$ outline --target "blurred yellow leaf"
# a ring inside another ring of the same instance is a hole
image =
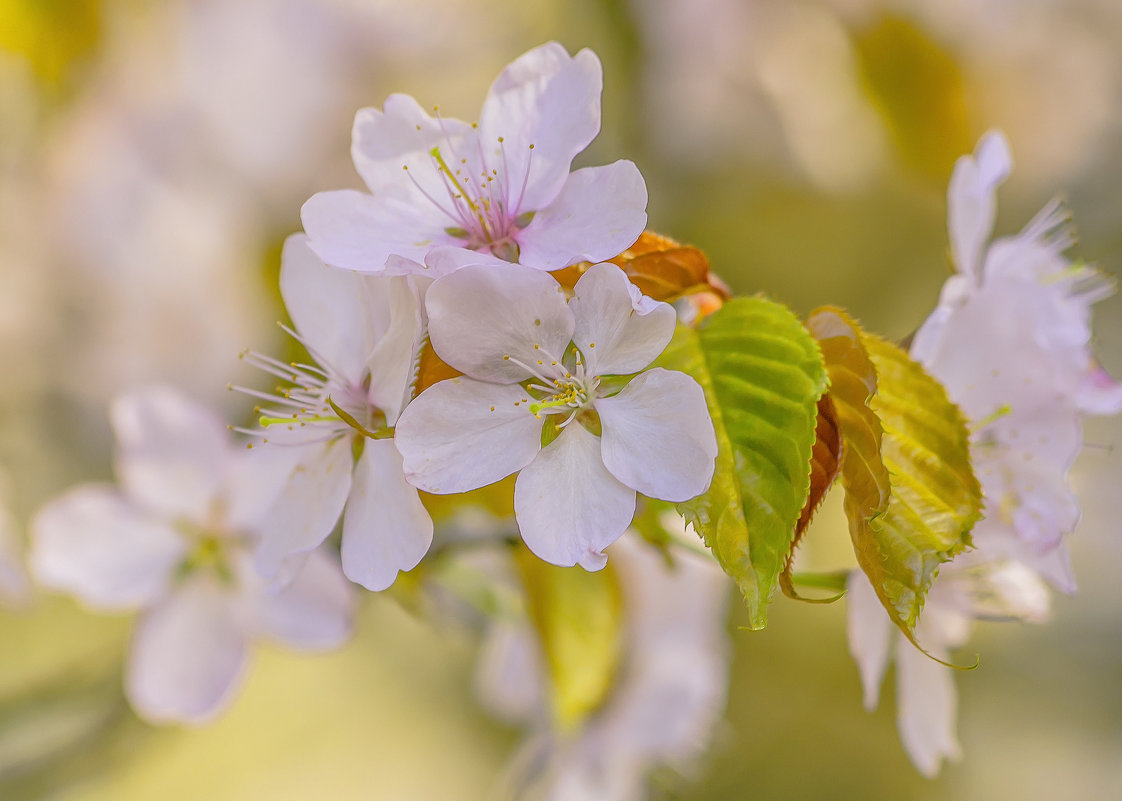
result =
[[[946,180],[957,156],[972,149],[974,138],[966,110],[964,77],[952,54],[925,31],[906,18],[888,14],[853,35],[862,79],[868,94],[886,123],[902,158],[908,166],[941,183]]]

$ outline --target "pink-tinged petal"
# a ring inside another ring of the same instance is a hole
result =
[[[857,664],[862,684],[865,709],[872,711],[877,707],[882,680],[889,662],[893,625],[866,576],[860,571],[855,570],[850,572],[847,582],[846,600],[847,610],[847,632],[850,653]]]
[[[382,298],[388,291],[388,280],[327,266],[310,248],[306,236],[299,234],[288,237],[284,245],[280,275],[281,294],[296,330],[315,358],[355,383],[361,380],[367,360],[381,331],[388,325],[388,303]]]
[[[681,502],[699,495],[708,488],[713,476],[717,447],[714,430],[702,389],[693,379],[683,373],[656,368],[637,376],[618,395],[594,401],[602,424],[602,457],[607,470],[625,485],[653,498]]]
[[[545,561],[562,566],[580,565],[589,570],[600,570],[607,562],[603,550],[621,536],[634,517],[636,492],[621,483],[605,468],[600,455],[600,439],[574,421],[521,472],[516,481],[514,501],[516,517],[523,539],[532,552]]]
[[[677,319],[673,307],[643,295],[617,265],[605,263],[592,266],[577,282],[569,305],[575,319],[573,341],[585,357],[586,369],[594,375],[616,374],[625,375],[640,371],[657,358],[671,341]]]
[[[554,270],[584,261],[596,262],[615,257],[633,244],[646,226],[647,191],[642,175],[631,161],[621,160],[609,165],[585,168],[572,172],[554,202],[536,213],[530,224],[516,235],[520,250],[519,263],[543,270]]]
[[[276,444],[274,440],[298,435],[283,428],[272,432],[266,443],[244,448],[234,454],[232,467],[227,474],[223,521],[227,530],[233,532],[258,531],[264,519],[285,489],[292,472],[306,455],[306,451],[300,447]]]
[[[350,436],[343,436],[329,442],[303,446],[276,446],[281,447],[300,447],[302,456],[290,474],[279,498],[262,520],[259,531],[261,539],[254,562],[262,576],[275,577],[282,572],[289,557],[306,552],[320,545],[331,532],[338,520],[352,486],[353,459]]]
[[[475,133],[471,126],[457,119],[445,118],[434,119],[410,96],[395,93],[387,98],[381,111],[371,108],[362,109],[356,114],[352,135],[352,156],[357,170],[373,194],[397,196],[417,206],[432,205],[426,196],[445,202],[449,200],[445,183],[431,154],[433,147],[439,147],[448,163],[454,164],[462,157],[476,157]]]
[[[508,622],[499,617],[490,621],[481,646],[473,682],[477,697],[492,715],[511,724],[531,724],[546,706],[547,701],[543,678],[546,674],[542,664],[541,647],[532,627],[526,622]]]
[[[298,573],[277,592],[261,587],[251,600],[253,629],[256,634],[267,636],[293,647],[308,650],[321,650],[337,647],[349,638],[353,630],[356,597],[353,587],[346,579],[335,556],[322,548],[310,552]]]
[[[346,577],[372,591],[381,591],[393,584],[399,572],[409,570],[416,566],[428,550],[433,538],[433,523],[415,488],[405,481],[402,458],[392,440],[368,440],[355,470],[353,487],[344,512],[343,535],[341,551],[343,567]]]
[[[572,57],[558,43],[552,42],[529,51],[507,66],[492,85],[482,109],[479,125],[479,141],[489,166],[502,169],[510,201],[519,212],[539,210],[548,205],[560,192],[574,157],[588,146],[600,130],[600,97],[602,90],[602,69],[598,58],[590,50],[582,50]]]
[[[959,272],[977,281],[981,278],[983,248],[993,229],[996,205],[995,196],[996,189],[1008,176],[1012,167],[1011,155],[1004,134],[992,130],[981,138],[973,156],[962,156],[956,163],[948,189],[948,222],[953,258]]]
[[[438,278],[468,266],[501,267],[508,267],[510,263],[500,259],[487,252],[479,252],[460,247],[444,246],[432,249],[426,257],[426,265],[431,271],[433,277]]]
[[[424,332],[424,294],[430,282],[422,277],[402,277],[381,279],[380,293],[388,302],[388,316],[387,325],[369,356],[367,367],[370,376],[368,396],[371,403],[385,414],[387,425],[393,426],[401,410],[409,399],[417,355]]]
[[[390,257],[397,257],[421,263],[429,249],[438,245],[451,245],[459,242],[443,230],[450,224],[445,215],[432,205],[419,205],[389,195],[374,197],[352,190],[336,190],[314,194],[302,207],[301,215],[304,228],[309,238],[308,246],[326,263],[335,267],[367,273],[382,274]],[[409,263],[395,260],[397,266]]]
[[[403,458],[404,475],[410,484],[427,492],[445,494],[469,491],[495,482],[525,467],[540,450],[542,422],[529,411],[530,396],[518,385],[496,385],[465,378],[455,378],[439,382],[426,390],[406,407],[399,420],[395,432],[395,442]]]
[[[164,593],[171,582],[176,567],[186,555],[188,545],[168,521],[136,507],[111,487],[88,485],[75,488],[44,506],[30,521],[31,549],[30,566],[38,582],[45,586],[74,594],[91,607],[108,610],[129,609],[149,604]]]
[[[962,754],[955,732],[957,709],[957,697],[951,669],[933,660],[901,637],[897,641],[896,654],[898,727],[902,743],[911,760],[919,772],[930,778],[936,776],[944,758],[957,760]],[[930,647],[931,654],[943,660],[949,658],[946,649],[939,647]]]
[[[514,383],[530,378],[532,374],[525,364],[539,371],[548,371],[552,362],[561,360],[572,337],[574,322],[561,287],[551,276],[517,265],[506,264],[501,266],[467,266],[433,283],[426,296],[430,340],[435,352],[448,364],[475,379],[499,383]]]
[[[187,582],[143,616],[134,635],[126,676],[126,695],[137,713],[148,722],[201,724],[211,720],[229,704],[246,668],[248,652],[244,624],[231,589],[218,585],[211,577],[201,576]]]
[[[125,493],[149,509],[168,516],[182,516],[196,522],[205,522],[221,494],[233,452],[225,424],[209,409],[169,387],[153,386],[117,397],[111,406],[110,416],[117,439],[116,470]]]

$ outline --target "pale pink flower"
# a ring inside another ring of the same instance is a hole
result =
[[[945,567],[930,591],[915,635],[932,656],[927,656],[901,635],[889,618],[865,575],[860,570],[850,573],[846,593],[849,648],[859,668],[867,710],[877,707],[882,680],[890,660],[895,656],[898,730],[905,749],[916,768],[928,778],[937,774],[943,759],[957,760],[962,754],[956,733],[957,695],[953,679],[954,670],[932,659],[951,660],[951,650],[965,645],[976,619],[1042,622],[1050,612],[1049,590],[1033,570],[1015,561],[1000,561],[989,564],[961,564],[957,561]]]
[[[496,621],[488,630],[477,671],[476,685],[483,701],[498,717],[527,727],[528,736],[512,767],[510,780],[518,790],[517,796],[554,801],[638,801],[646,796],[647,775],[658,765],[688,773],[703,751],[724,708],[727,694],[730,648],[725,628],[731,585],[714,560],[687,551],[677,552],[672,567],[658,551],[627,535],[611,546],[612,565],[617,568],[624,600],[624,660],[605,704],[573,731],[561,733],[552,728],[546,668],[537,635],[526,620]]]
[[[281,293],[296,330],[289,332],[305,345],[317,365],[291,365],[252,352],[245,359],[294,385],[276,396],[242,387],[235,388],[265,400],[271,405],[262,409],[262,428],[249,432],[262,437],[266,449],[283,451],[293,467],[281,497],[271,513],[256,559],[263,576],[276,577],[293,558],[322,544],[343,515],[341,555],[344,573],[352,580],[376,592],[391,586],[400,571],[412,569],[429,550],[434,526],[415,489],[404,480],[401,457],[393,443],[391,429],[409,399],[424,325],[422,297],[427,278],[366,276],[325,266],[308,247],[304,236],[295,235],[286,242],[282,257]]]
[[[81,484],[44,506],[31,521],[31,568],[42,585],[75,595],[93,609],[104,611],[141,611],[126,671],[126,695],[138,714],[150,721],[200,723],[213,718],[229,704],[247,668],[250,641],[270,638],[301,649],[319,650],[339,646],[351,633],[353,595],[334,558],[321,550],[310,554],[299,573],[279,592],[271,591],[252,569],[251,555],[268,510],[280,491],[287,463],[230,442],[224,425],[211,411],[166,388],[155,387],[117,398],[111,412],[118,443],[116,464],[120,487]]]
[[[1113,284],[1092,268],[1070,261],[1062,254],[1074,241],[1067,217],[1059,204],[1049,204],[1021,233],[986,244],[993,228],[996,187],[1008,176],[1012,163],[1003,135],[993,131],[982,138],[973,157],[965,156],[956,165],[948,193],[950,239],[957,274],[946,280],[938,306],[916,334],[911,354],[945,385],[950,396],[974,423],[972,457],[985,494],[986,517],[975,529],[975,542],[991,558],[1002,555],[1029,563],[1065,592],[1075,590],[1063,537],[1075,528],[1080,509],[1066,476],[1082,446],[1081,415],[1118,413],[1122,408],[1122,387],[1106,374],[1091,353],[1091,305],[1113,293]]]
[[[427,114],[409,95],[390,95],[382,110],[364,109],[356,114],[351,155],[371,194],[348,190],[323,192],[311,197],[301,213],[312,249],[330,266],[381,274],[388,265],[425,272],[421,264],[432,248],[450,246],[494,254],[504,260],[550,271],[582,261],[600,261],[618,255],[636,240],[646,224],[646,188],[638,169],[628,161],[570,171],[572,159],[589,145],[600,129],[601,64],[589,49],[570,56],[560,44],[549,43],[526,53],[505,68],[490,89],[477,124]]]
[[[431,344],[443,360],[466,375],[430,386],[404,410],[398,422],[395,440],[404,458],[405,477],[417,487],[432,493],[456,493],[478,488],[517,472],[514,506],[521,535],[534,554],[554,564],[598,569],[606,563],[602,549],[618,538],[633,519],[636,491],[662,500],[684,501],[706,490],[713,475],[716,439],[701,387],[686,374],[657,368],[641,372],[664,350],[675,330],[674,308],[643,296],[618,267],[608,263],[592,266],[578,281],[571,301],[550,275],[514,265],[466,266],[432,284],[426,300]],[[543,447],[543,425],[556,422],[555,438]],[[606,377],[640,373],[624,386]]]

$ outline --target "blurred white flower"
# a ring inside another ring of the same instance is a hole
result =
[[[427,114],[409,95],[391,94],[381,111],[363,108],[355,117],[352,156],[370,194],[347,190],[318,193],[305,204],[301,215],[313,249],[330,265],[379,274],[393,255],[421,263],[432,247],[451,246],[489,253],[506,260],[550,271],[583,261],[598,261],[616,256],[636,240],[646,224],[647,189],[637,168],[629,160],[570,172],[571,160],[588,146],[600,129],[601,66],[595,54],[585,49],[572,58],[559,44],[551,43],[533,49],[508,65],[492,85],[477,125]]]
[[[621,536],[634,515],[636,491],[663,500],[684,501],[706,490],[713,475],[716,439],[701,388],[686,374],[657,368],[639,374],[622,388],[603,378],[639,373],[662,352],[672,337],[676,318],[672,306],[644,297],[617,266],[608,263],[592,266],[577,282],[571,302],[552,276],[516,265],[470,265],[433,283],[427,297],[431,343],[439,357],[466,376],[439,382],[422,393],[403,412],[395,432],[409,482],[426,491],[443,494],[469,491],[518,472],[513,502],[519,527],[528,548],[547,562],[596,570],[605,564],[604,548]],[[550,430],[557,436],[543,447],[543,426],[565,418]]]
[[[1065,592],[1075,590],[1063,537],[1073,531],[1079,519],[1079,507],[1066,475],[1082,447],[1081,415],[1122,412],[1122,387],[1106,374],[1091,353],[1091,305],[1113,293],[1113,284],[1092,268],[1068,260],[1062,253],[1074,240],[1061,206],[1050,203],[1020,234],[986,243],[993,229],[996,187],[1006,178],[1012,165],[1007,144],[1000,132],[983,136],[973,157],[964,157],[957,162],[948,193],[950,239],[957,273],[946,281],[938,306],[916,334],[911,353],[940,380],[974,425],[972,456],[985,495],[986,517],[975,529],[975,543],[989,560],[1002,554],[1030,564]]]
[[[306,347],[317,365],[291,365],[250,351],[245,360],[295,385],[276,395],[235,387],[271,404],[261,410],[264,429],[248,432],[264,437],[265,448],[288,450],[295,464],[281,497],[268,519],[256,561],[264,576],[278,576],[289,557],[319,547],[343,514],[342,565],[348,578],[374,591],[388,588],[400,571],[414,568],[431,545],[434,526],[415,489],[404,480],[401,457],[393,443],[390,430],[409,399],[424,325],[422,299],[426,278],[368,276],[328,267],[308,248],[306,237],[298,234],[287,239],[282,256],[281,292],[296,329],[292,335]]]
[[[688,773],[694,760],[704,752],[726,702],[730,653],[725,627],[730,583],[713,560],[687,552],[676,552],[673,566],[656,550],[626,535],[611,547],[612,564],[618,571],[624,595],[625,625],[624,660],[613,691],[603,707],[574,732],[562,733],[551,730],[545,668],[535,633],[529,623],[495,622],[488,631],[476,677],[481,700],[500,718],[527,726],[531,731],[512,769],[511,782],[519,786],[517,797],[556,801],[638,801],[646,796],[646,778],[660,764]],[[678,515],[671,515],[679,528],[682,524]]]
[[[854,570],[849,577],[846,592],[849,648],[860,670],[866,708],[871,711],[877,707],[883,676],[894,653],[897,673],[897,720],[901,740],[914,766],[928,778],[937,775],[943,759],[957,760],[962,755],[956,733],[957,699],[952,669],[921,652],[897,631],[864,573]],[[916,628],[916,637],[933,656],[948,662],[951,650],[966,644],[975,619],[1044,622],[1050,610],[1048,589],[1035,572],[1018,562],[1002,561],[987,565],[961,566],[956,562],[944,567],[928,595],[921,620]]]
[[[351,632],[353,604],[350,588],[333,558],[323,551],[311,554],[300,572],[281,592],[271,592],[253,571],[250,555],[266,513],[280,490],[288,463],[265,452],[233,446],[219,418],[169,388],[153,387],[116,399],[111,415],[118,442],[116,465],[120,487],[81,484],[47,504],[33,517],[31,564],[36,578],[47,587],[71,593],[94,609],[112,611],[144,610],[134,636],[126,674],[126,696],[140,715],[150,721],[201,723],[213,718],[229,704],[247,666],[247,646],[252,639],[271,638],[305,650],[339,646]]]

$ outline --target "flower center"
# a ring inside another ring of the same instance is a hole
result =
[[[316,361],[323,366],[284,362],[253,351],[244,351],[239,358],[291,384],[276,388],[276,393],[272,394],[237,385],[229,385],[229,389],[266,401],[269,405],[255,407],[254,411],[258,416],[258,429],[231,427],[235,431],[260,438],[267,443],[270,429],[282,429],[289,432],[305,429],[309,436],[285,437],[284,443],[299,445],[335,439],[342,434],[356,433],[375,438],[391,435],[386,427],[386,415],[368,400],[370,375],[366,375],[361,385],[357,386],[340,371],[332,366],[291,328],[281,325],[282,329],[305,347]]]
[[[419,191],[454,223],[444,229],[447,234],[463,241],[467,249],[488,251],[497,257],[512,262],[518,262],[519,248],[516,238],[518,231],[529,224],[534,212],[520,213],[530,171],[531,158],[526,160],[525,173],[519,178],[511,174],[504,138],[499,136],[497,152],[489,159],[478,137],[473,137],[476,151],[471,159],[455,150],[450,137],[446,137],[445,145],[431,148],[429,154],[445,191],[446,198],[435,197],[427,192],[413,176],[409,176]],[[403,165],[404,172],[409,173],[409,165]]]

